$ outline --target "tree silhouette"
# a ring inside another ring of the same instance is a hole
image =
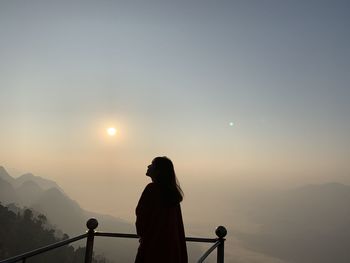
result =
[[[67,234],[63,234],[62,237],[57,237],[56,231],[48,226],[48,222],[46,216],[42,214],[35,216],[32,210],[27,208],[22,210],[12,204],[10,209],[0,203],[0,260],[10,257],[57,242],[70,238]],[[46,263],[44,262],[60,263],[64,262],[69,263],[79,263],[84,261],[85,248],[80,247],[76,249],[69,245],[67,245],[27,259],[27,262]],[[94,263],[105,263],[106,261],[103,257],[99,256],[94,258]],[[16,213],[10,210],[18,211]]]

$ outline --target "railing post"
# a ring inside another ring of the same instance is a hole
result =
[[[224,263],[224,246],[225,238],[223,238],[227,235],[227,231],[226,228],[222,226],[218,226],[215,232],[218,237],[218,239],[220,242],[220,243],[217,249],[217,263]]]
[[[90,218],[87,222],[86,225],[89,230],[88,229],[88,234],[87,238],[85,256],[85,263],[90,263],[92,262],[93,250],[94,239],[95,229],[96,229],[98,225],[98,221],[94,218]]]

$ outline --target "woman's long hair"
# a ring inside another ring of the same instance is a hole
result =
[[[184,194],[181,188],[177,179],[172,161],[168,157],[162,156],[164,157],[156,157],[152,163],[157,173],[157,175],[154,179],[155,182],[161,185],[163,193],[165,199],[169,204],[174,205],[180,203],[183,199]]]

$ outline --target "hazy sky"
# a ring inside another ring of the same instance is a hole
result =
[[[0,165],[19,173],[28,172],[55,180],[72,196],[87,208],[116,214],[125,198],[134,204],[147,180],[144,175],[147,164],[157,155],[166,155],[172,158],[185,191],[190,192],[202,182],[220,182],[228,186],[237,182],[291,184],[331,181],[350,183],[350,70],[350,1],[106,1],[38,1],[0,0],[0,7]],[[109,137],[105,130],[112,125],[118,129],[117,136]],[[130,211],[124,207],[123,217],[133,212],[134,207],[129,205]],[[102,201],[108,199],[116,200],[114,208]]]

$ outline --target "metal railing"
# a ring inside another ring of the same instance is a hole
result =
[[[0,261],[0,263],[12,263],[22,261],[22,263],[26,263],[26,259],[69,244],[85,238],[87,238],[85,252],[85,263],[91,263],[93,254],[94,238],[96,236],[110,237],[127,238],[134,238],[136,239],[140,237],[135,234],[116,233],[100,232],[95,231],[98,225],[98,221],[94,218],[90,218],[87,222],[86,225],[88,229],[87,233],[65,240],[43,247],[34,250]],[[227,235],[227,231],[224,226],[217,227],[215,232],[218,238],[206,238],[190,237],[186,237],[186,242],[191,242],[214,243],[201,257],[196,263],[201,263],[217,248],[217,263],[224,263],[224,248],[225,236]]]

